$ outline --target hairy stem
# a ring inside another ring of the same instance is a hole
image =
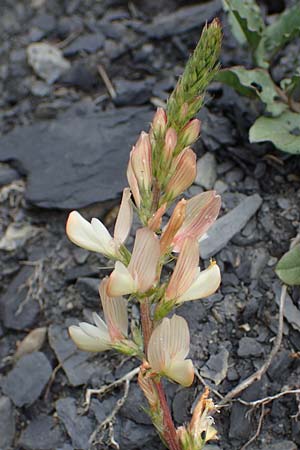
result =
[[[170,450],[180,450],[181,448],[177,437],[176,430],[171,414],[166,398],[164,390],[162,385],[160,381],[156,381],[155,384],[159,398],[161,407],[163,411],[164,429],[164,438]]]
[[[144,351],[147,358],[147,350],[149,341],[152,331],[152,321],[150,313],[150,308],[149,299],[147,298],[142,301],[140,305],[141,321],[144,340]]]

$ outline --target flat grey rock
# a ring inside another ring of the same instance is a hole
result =
[[[104,43],[104,38],[103,34],[99,33],[90,33],[85,35],[80,36],[65,48],[63,52],[64,56],[74,56],[76,53],[84,51],[89,53],[93,53],[102,48]]]
[[[210,20],[215,17],[218,11],[220,11],[220,4],[218,0],[214,0],[203,5],[187,6],[183,7],[172,13],[163,15],[157,15],[151,24],[144,26],[147,36],[154,39],[160,39],[188,32],[196,28],[200,31],[205,22]]]
[[[5,396],[0,396],[0,418],[1,416],[0,425],[0,450],[7,450],[12,447],[12,443],[14,438],[15,432],[15,422],[14,409],[11,400]]]
[[[57,414],[59,418],[63,423],[65,427],[75,449],[82,450],[87,450],[90,448],[89,443],[89,439],[93,431],[93,424],[90,419],[86,416],[81,415],[77,412],[76,403],[74,398],[69,397],[67,398],[61,399],[56,402],[56,408]]]
[[[283,440],[272,444],[266,445],[262,447],[262,450],[297,450],[298,448],[296,444],[289,440]]]
[[[204,367],[201,368],[200,372],[203,377],[212,380],[217,386],[223,381],[227,374],[228,368],[228,364],[229,352],[223,347],[220,352],[215,355],[211,355],[209,359],[206,363]]]
[[[46,356],[40,352],[36,352],[26,355],[19,360],[14,368],[1,381],[1,386],[4,393],[13,401],[15,405],[21,407],[25,405],[32,405],[39,397],[50,378],[52,372],[52,368]]]
[[[25,430],[21,434],[20,438],[18,442],[19,446],[27,450],[51,450],[56,449],[59,445],[63,443],[63,434],[61,431],[59,426],[51,416],[47,416],[43,414],[32,420]]]
[[[236,207],[231,211],[220,218],[215,223],[208,231],[208,236],[200,245],[201,258],[208,258],[214,255],[224,248],[233,236],[243,229],[243,228],[260,207],[262,203],[262,198],[257,194],[248,197],[244,200]]]
[[[197,174],[194,183],[203,187],[208,190],[213,188],[217,178],[217,164],[216,159],[213,153],[206,152],[197,162]]]
[[[285,318],[292,327],[294,329],[298,331],[300,331],[300,310],[296,307],[288,293],[286,293],[285,305],[284,312],[284,316]],[[280,305],[281,287],[280,283],[275,282],[273,286],[273,289],[275,293],[275,300],[278,306]]]
[[[55,120],[50,120],[23,127],[16,128],[10,133],[0,138],[0,162],[16,161],[20,172],[27,175],[27,184],[26,197],[28,201],[40,207],[47,208],[72,209],[86,206],[94,203],[116,198],[127,184],[126,175],[126,170],[131,147],[136,141],[140,132],[148,129],[153,114],[148,108],[130,107],[95,113],[89,112],[84,115],[78,111],[63,114]]]
[[[256,357],[260,357],[263,353],[263,347],[255,338],[249,337],[245,336],[247,337],[242,337],[239,342],[238,355],[243,358],[246,358],[251,356]]]
[[[37,300],[29,297],[27,297],[28,291],[28,287],[25,286],[28,279],[34,272],[34,267],[30,266],[24,266],[14,278],[3,295],[0,299],[0,316],[5,327],[17,330],[22,330],[33,326],[40,310],[39,304]]]
[[[94,356],[89,353],[78,350],[68,334],[67,329],[57,325],[51,325],[49,328],[48,335],[49,343],[54,351],[66,374],[71,385],[76,386],[88,383],[94,374],[101,380],[101,375],[105,375],[105,369],[101,364],[101,356],[97,355],[98,357],[88,361]]]

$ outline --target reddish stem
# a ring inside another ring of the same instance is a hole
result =
[[[163,387],[160,381],[155,382],[155,383],[160,402],[163,411],[164,421],[164,437],[167,444],[170,450],[180,450],[180,446],[178,440],[176,430],[170,411],[166,398]]]
[[[163,436],[170,450],[181,450],[177,437],[176,430],[166,398],[163,387],[160,381],[155,381],[155,384],[160,402],[160,405],[163,412],[164,431]],[[141,319],[143,335],[144,339],[144,350],[146,358],[148,346],[152,331],[153,325],[152,320],[150,314],[150,308],[149,299],[144,299],[140,304]]]

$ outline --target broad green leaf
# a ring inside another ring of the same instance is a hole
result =
[[[260,9],[255,0],[225,0],[226,4],[236,19],[240,26],[251,49],[254,50],[256,49],[260,41],[265,25],[261,13]]]
[[[285,284],[292,285],[300,285],[300,244],[299,244],[285,254],[279,261],[277,265],[275,270],[278,276]]]
[[[287,105],[279,99],[276,87],[269,74],[266,70],[259,68],[251,70],[248,70],[241,66],[237,66],[221,70],[217,75],[215,79],[224,83],[232,87],[241,94],[250,96],[256,95],[266,106],[266,111],[275,116],[280,115],[283,111],[287,109]]]
[[[225,12],[227,13],[227,17],[228,23],[231,29],[231,31],[236,40],[242,45],[246,44],[247,42],[246,38],[240,25],[234,14],[233,14],[228,5],[227,0],[222,0],[222,5]]]
[[[294,113],[290,111],[285,111],[280,116],[272,118],[273,117],[266,117],[262,116],[257,119],[250,129],[249,134],[249,139],[251,143],[258,142],[270,141],[279,149],[288,153],[295,154],[300,154],[300,114]]]
[[[281,80],[280,85],[281,89],[283,89],[286,94],[293,97],[297,100],[299,100],[300,96],[300,69],[299,66],[296,70],[294,75],[290,78],[288,78]]]
[[[280,14],[276,21],[264,29],[259,43],[255,52],[255,60],[260,67],[268,67],[270,61],[279,49],[286,45],[289,42],[296,37],[300,35],[300,1],[294,6],[286,10],[281,14]]]

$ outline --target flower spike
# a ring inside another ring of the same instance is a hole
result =
[[[190,386],[194,378],[194,370],[192,361],[185,359],[189,352],[190,338],[187,322],[180,316],[174,315],[171,319],[165,318],[154,330],[150,338],[148,349],[148,360],[152,370],[160,375],[164,375],[184,386]]]

